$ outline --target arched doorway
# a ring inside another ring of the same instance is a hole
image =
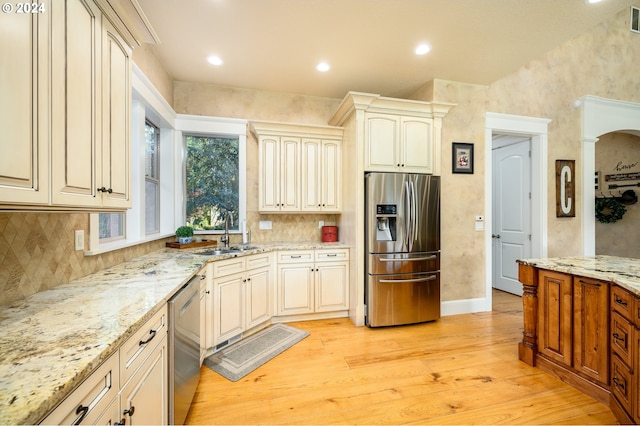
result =
[[[595,256],[595,207],[594,203],[595,195],[594,179],[595,175],[595,145],[601,135],[613,132],[625,132],[635,134],[640,134],[640,104],[636,103],[620,101],[588,95],[577,101],[577,106],[581,108],[582,116],[582,141],[583,179],[582,204],[584,215],[582,222],[583,234],[583,256]]]

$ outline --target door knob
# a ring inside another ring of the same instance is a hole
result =
[[[496,239],[500,239],[502,237],[498,234],[492,234],[492,238]]]

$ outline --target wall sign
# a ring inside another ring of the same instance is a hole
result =
[[[556,217],[575,217],[575,206],[576,202],[575,197],[575,160],[556,160],[555,170],[556,174]]]

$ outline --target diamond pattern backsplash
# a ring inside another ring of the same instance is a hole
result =
[[[94,256],[84,256],[83,251],[74,251],[74,230],[85,230],[85,247],[88,247],[88,213],[44,213],[18,212],[16,213],[0,213],[0,304],[7,304],[33,294],[90,274],[132,258],[163,248],[166,240],[161,240]]]

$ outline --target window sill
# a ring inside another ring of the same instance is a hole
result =
[[[84,256],[92,256],[101,254],[121,249],[130,247],[159,240],[167,238],[175,235],[173,232],[168,234],[159,234],[148,237],[143,240],[132,241],[124,240],[115,241],[110,243],[101,244],[98,249],[94,250],[89,250],[84,252]]]

